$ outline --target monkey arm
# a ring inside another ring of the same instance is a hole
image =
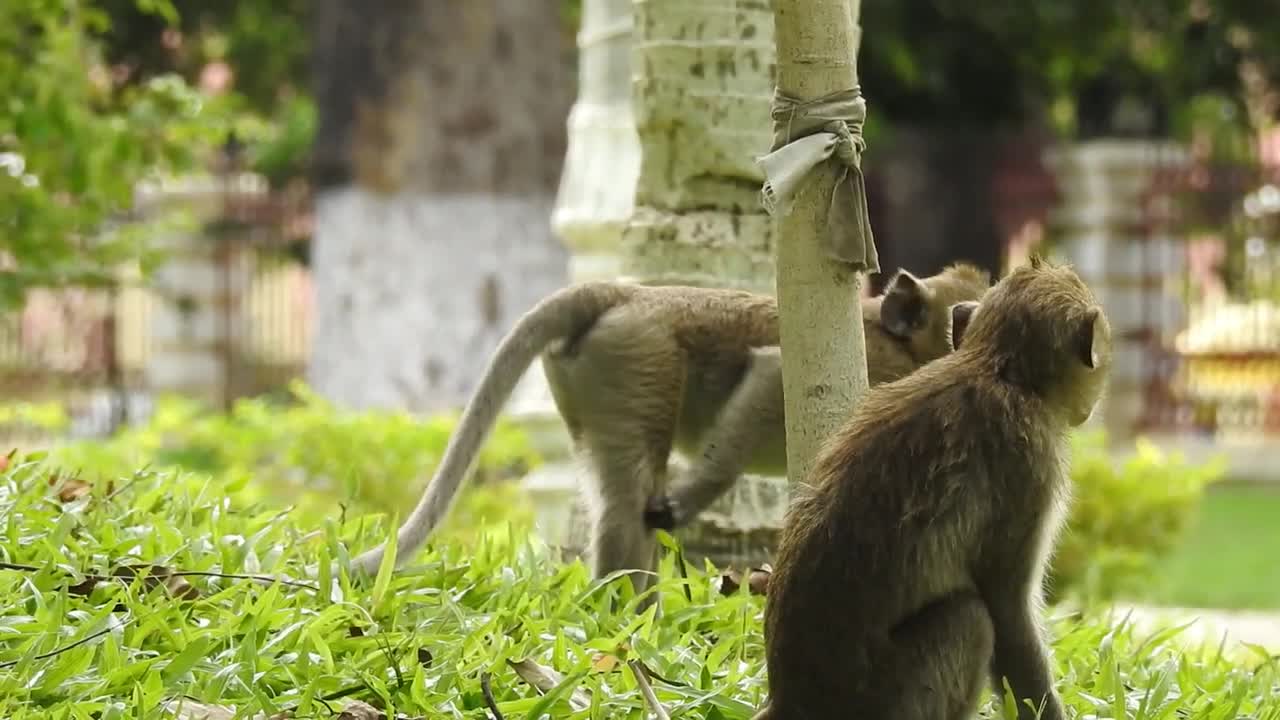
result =
[[[1026,703],[1027,699],[1037,707],[1043,700],[1044,708],[1039,720],[1060,720],[1064,717],[1060,701],[1054,689],[1048,653],[1037,617],[1040,591],[1033,563],[1028,557],[1011,573],[994,573],[1003,576],[987,583],[982,592],[995,629],[995,640],[991,671],[994,691],[1002,697],[1004,693],[1003,681],[1007,679],[1017,701],[1019,720],[1035,720],[1036,714]]]
[[[653,498],[645,512],[646,523],[649,527],[670,530],[688,523],[728,490],[738,478],[755,450],[766,442],[771,434],[784,428],[780,348],[776,347],[752,349],[750,363],[742,379],[728,399],[708,433],[702,452],[675,484],[667,497]]]

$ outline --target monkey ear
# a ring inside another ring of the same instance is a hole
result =
[[[1078,336],[1076,345],[1079,358],[1085,366],[1091,369],[1096,369],[1100,361],[1100,344],[1105,340],[1101,337],[1100,312],[1096,307],[1087,311],[1079,327]]]
[[[881,323],[886,331],[897,337],[906,338],[923,324],[927,290],[922,282],[908,271],[900,269],[889,282],[883,297],[881,308]]]
[[[952,323],[950,336],[952,350],[959,349],[973,314],[980,304],[975,301],[965,301],[951,306]]]

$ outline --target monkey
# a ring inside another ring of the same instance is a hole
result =
[[[644,520],[646,528],[672,531],[687,524],[723,495],[744,472],[780,475],[786,473],[785,423],[779,347],[752,348],[750,358],[751,368],[724,402],[702,407],[718,407],[721,420],[682,423],[676,438],[676,448],[696,461],[675,484],[669,494],[652,496],[645,505]],[[956,266],[922,283],[903,270],[888,283],[885,294],[863,302],[864,342],[867,352],[868,379],[871,386],[899,379],[916,368],[951,351],[971,313],[989,282],[989,276],[973,274],[968,266]]]
[[[765,607],[764,633],[769,696],[754,720],[867,717],[919,720],[972,718],[986,681],[1001,695],[1006,679],[1019,704],[1018,718],[1056,720],[1064,717],[1040,623],[1045,568],[1071,496],[1066,469],[1068,432],[1088,420],[1101,397],[1111,363],[1111,327],[1093,293],[1070,267],[1035,258],[997,282],[970,314],[957,350],[896,381],[871,389],[843,426],[824,443],[810,475],[791,503],[777,549]]]
[[[639,570],[630,576],[637,593],[645,589],[657,546],[643,519],[646,502],[664,491],[669,456],[675,444],[695,452],[701,436],[732,437],[761,423],[777,429],[761,449],[764,459],[747,465],[785,467],[781,407],[781,379],[767,349],[779,343],[776,298],[740,290],[590,281],[550,294],[522,316],[496,349],[449,442],[435,475],[397,534],[397,565],[418,549],[446,513],[507,397],[534,358],[540,356],[551,393],[577,454],[587,462],[593,482],[585,486],[592,525],[588,555],[595,578],[620,569]],[[971,266],[960,263],[922,281],[904,270],[895,274],[882,295],[861,301],[871,376],[881,380],[903,375],[948,350],[949,303],[980,297],[990,286],[989,275]],[[377,547],[352,559],[352,567],[358,574],[376,574],[385,551]],[[761,419],[742,414],[742,408],[752,408],[764,397]]]

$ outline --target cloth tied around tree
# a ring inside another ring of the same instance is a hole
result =
[[[857,87],[807,101],[801,101],[775,91],[771,112],[774,138],[771,152],[757,159],[764,172],[765,180],[762,190],[762,204],[767,212],[787,211],[797,189],[813,169],[824,161],[837,162],[837,177],[828,203],[825,242],[828,254],[864,273],[878,273],[879,266],[867,209],[865,182],[860,163],[866,144],[861,132],[866,118],[866,104]]]

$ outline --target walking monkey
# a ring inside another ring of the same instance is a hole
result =
[[[657,548],[645,521],[645,504],[665,491],[669,456],[674,447],[694,457],[705,444],[708,453],[692,467],[674,502],[676,523],[683,522],[729,487],[742,471],[777,472],[786,468],[776,298],[737,290],[590,281],[551,293],[521,318],[497,348],[450,441],[435,476],[397,534],[397,564],[414,553],[444,517],[508,396],[533,359],[539,355],[556,405],[579,455],[589,464],[593,480],[585,486],[593,528],[588,555],[596,578],[620,569],[649,570]],[[895,274],[882,295],[862,301],[869,374],[872,383],[893,380],[950,351],[951,306],[979,299],[991,284],[987,273],[960,263],[922,281],[904,270]],[[352,559],[353,570],[368,575],[376,573],[384,552],[378,547]],[[631,575],[638,592],[647,586],[647,575]],[[745,445],[751,452],[726,456],[725,449]]]

